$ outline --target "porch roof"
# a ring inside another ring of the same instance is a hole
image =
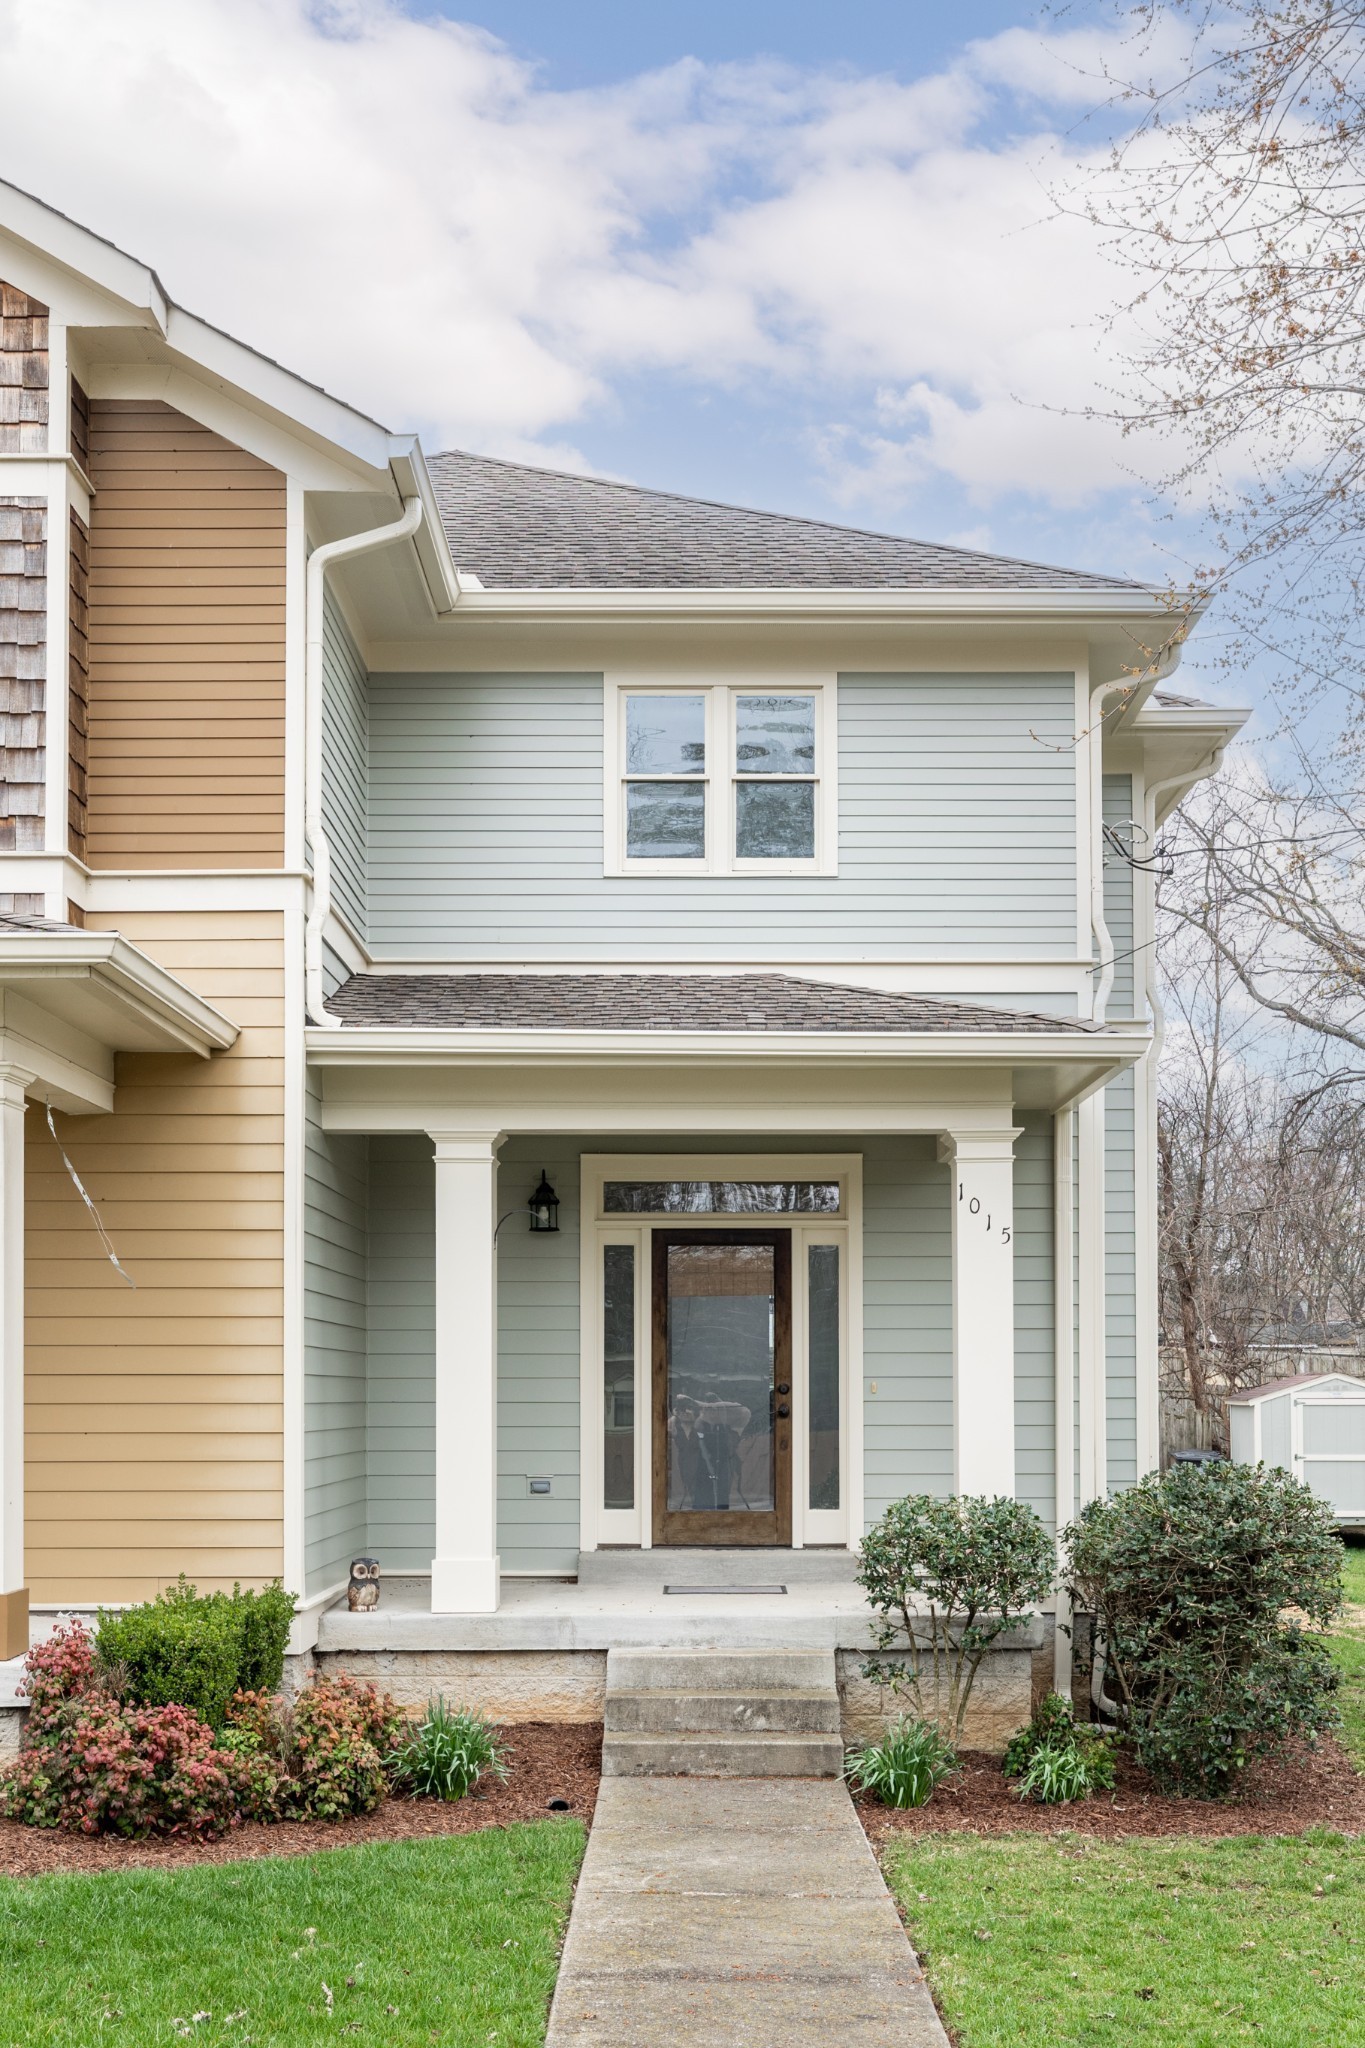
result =
[[[347,1026],[424,1030],[876,1033],[1090,1034],[1100,1028],[1083,1020],[964,1003],[930,995],[887,992],[781,975],[364,973],[351,976],[329,999],[328,1009]]]

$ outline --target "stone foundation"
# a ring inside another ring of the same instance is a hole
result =
[[[607,1655],[605,1651],[352,1651],[315,1653],[319,1676],[342,1671],[353,1677],[372,1681],[410,1711],[421,1711],[434,1693],[442,1693],[449,1704],[479,1709],[498,1721],[595,1722],[604,1718]]]
[[[6,1762],[18,1753],[21,1745],[22,1735],[27,1709],[22,1707],[0,1706],[0,1763]]]
[[[988,1651],[977,1675],[970,1699],[963,1736],[964,1747],[1001,1754],[1011,1736],[1029,1720],[1032,1710],[1034,1652],[1024,1647]],[[864,1652],[839,1651],[836,1660],[844,1736],[849,1740],[875,1740],[889,1721],[913,1710],[908,1694],[894,1694],[863,1677]]]

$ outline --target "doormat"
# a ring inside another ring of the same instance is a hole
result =
[[[663,1590],[665,1595],[708,1596],[758,1596],[785,1595],[787,1591],[786,1584],[702,1585],[665,1584]]]

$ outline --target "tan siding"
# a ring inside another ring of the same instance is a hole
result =
[[[90,401],[90,469],[96,489],[90,535],[89,606],[89,733],[87,858],[94,867],[250,868],[278,865],[283,859],[284,729],[285,481],[282,474],[159,401]]]
[[[28,1119],[26,1458],[28,1577],[36,1601],[113,1601],[148,1597],[183,1570],[205,1587],[263,1580],[282,1569],[283,929],[278,914],[198,911],[102,917],[244,1027],[234,1050],[205,1063],[186,1057],[122,1056],[113,1116],[58,1120],[62,1137],[138,1287],[131,1292],[112,1270],[37,1112]]]

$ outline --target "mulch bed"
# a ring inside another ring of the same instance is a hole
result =
[[[1317,1825],[1348,1834],[1365,1833],[1365,1781],[1342,1748],[1329,1736],[1314,1751],[1306,1748],[1287,1765],[1260,1765],[1249,1768],[1239,1798],[1228,1803],[1170,1798],[1154,1790],[1148,1776],[1129,1760],[1120,1756],[1115,1791],[1063,1806],[1045,1806],[1019,1799],[1016,1785],[1003,1777],[998,1757],[966,1751],[961,1776],[940,1786],[926,1807],[902,1811],[887,1809],[865,1796],[854,1796],[858,1811],[874,1847],[897,1835],[959,1831],[983,1834],[1070,1832],[1098,1838],[1257,1835],[1295,1835]]]
[[[227,1862],[266,1856],[293,1855],[372,1842],[458,1834],[552,1817],[551,1800],[567,1800],[568,1813],[590,1824],[600,1778],[601,1724],[522,1724],[502,1729],[510,1775],[505,1785],[489,1781],[458,1802],[389,1798],[372,1813],[337,1822],[248,1823],[209,1843],[150,1839],[135,1842],[107,1836],[92,1838],[29,1827],[15,1821],[0,1820],[0,1876],[23,1877],[53,1872],[90,1871]]]

